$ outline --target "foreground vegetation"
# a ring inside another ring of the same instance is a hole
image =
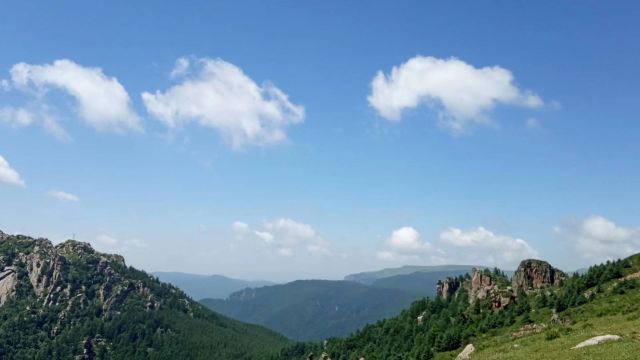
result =
[[[303,359],[309,352],[319,353],[326,351],[335,360],[348,360],[364,358],[368,360],[399,359],[454,359],[465,344],[473,343],[477,350],[473,355],[472,359],[529,359],[533,358],[584,359],[636,359],[640,351],[640,285],[636,279],[623,279],[628,275],[640,271],[640,254],[629,258],[592,267],[585,275],[574,274],[556,289],[538,291],[526,296],[520,296],[503,310],[492,310],[488,301],[477,301],[470,305],[467,292],[463,289],[452,299],[425,299],[415,302],[399,316],[367,326],[344,339],[331,339],[325,344],[297,344],[281,351],[281,359]],[[622,341],[574,350],[570,348],[595,335],[614,334],[623,336]],[[504,275],[495,270],[492,275],[500,280]]]

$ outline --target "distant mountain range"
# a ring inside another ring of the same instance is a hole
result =
[[[446,279],[448,277],[455,277],[471,272],[471,268],[465,269],[446,271],[420,272],[421,271],[408,274],[397,275],[381,278],[374,281],[371,286],[390,289],[400,290],[415,295],[417,298],[428,297],[432,298],[436,296],[436,285],[438,281]]]
[[[161,281],[169,283],[179,288],[192,298],[198,300],[205,298],[222,299],[226,298],[231,294],[237,291],[247,288],[254,288],[275,284],[271,282],[258,280],[256,281],[250,281],[231,278],[219,275],[204,275],[175,272],[154,272],[153,274]]]
[[[395,268],[386,268],[381,270],[357,273],[345,276],[345,280],[357,282],[370,285],[374,283],[376,280],[401,275],[407,275],[419,272],[424,273],[434,273],[439,272],[443,273],[464,271],[469,273],[475,267],[482,268],[481,266],[465,265],[451,265],[429,266],[409,265]]]
[[[298,280],[290,283],[242,290],[233,294],[226,300],[214,299],[202,299],[202,304],[215,311],[239,320],[262,325],[279,332],[290,338],[298,340],[319,340],[336,336],[345,336],[367,324],[388,317],[396,315],[420,296],[400,290],[375,287],[348,281],[312,280]]]
[[[228,299],[202,299],[201,303],[213,310],[239,320],[262,325],[297,340],[319,340],[331,337],[345,336],[365,325],[381,319],[396,315],[414,301],[424,297],[436,297],[436,285],[439,280],[466,274],[472,271],[473,266],[463,265],[448,265],[446,266],[411,266],[350,275],[343,281],[315,280],[301,280],[284,284],[251,289],[245,289],[231,294]]]

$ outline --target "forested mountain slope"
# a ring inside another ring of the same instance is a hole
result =
[[[399,290],[380,288],[347,281],[311,280],[300,280],[285,284],[263,287],[255,289],[246,289],[235,293],[225,300],[203,299],[201,303],[216,311],[239,320],[262,325],[279,332],[293,339],[304,340],[320,340],[334,336],[345,336],[367,324],[398,314],[419,296]]]
[[[100,253],[93,250],[89,244],[69,240],[55,246],[47,239],[35,239],[25,236],[11,236],[0,232],[0,358],[5,359],[187,359],[265,359],[288,342],[284,337],[259,326],[244,324],[212,312],[193,301],[177,288],[163,283],[143,272],[127,266],[121,256]]]
[[[500,271],[475,271],[472,276],[446,279],[439,286],[440,295],[435,299],[424,299],[415,302],[398,316],[369,325],[342,339],[331,339],[325,344],[299,343],[282,351],[280,359],[302,359],[311,352],[318,354],[325,352],[334,360],[439,359],[454,359],[466,344],[473,344],[475,350],[469,358],[474,359],[637,359],[640,350],[640,254],[625,259],[591,267],[585,274],[567,275],[540,260],[523,260],[511,281]],[[619,340],[599,345],[575,348],[580,343],[593,337],[605,335],[620,336]]]

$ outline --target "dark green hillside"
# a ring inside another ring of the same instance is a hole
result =
[[[496,305],[490,297],[469,302],[470,294],[477,289],[471,283],[476,277],[469,279],[459,278],[448,283],[463,283],[453,297],[418,300],[398,316],[369,325],[344,339],[330,339],[325,348],[319,344],[297,344],[281,352],[281,359],[303,359],[306,353],[327,351],[334,360],[356,360],[363,357],[368,360],[404,359],[454,359],[465,344],[473,343],[477,350],[471,358],[476,359],[637,359],[640,349],[640,254],[629,258],[592,267],[583,275],[576,274],[511,298],[508,304]],[[620,341],[581,349],[571,349],[577,344],[591,337],[613,333],[622,337]],[[496,284],[496,296],[505,296],[507,280],[498,272],[483,271],[477,278],[490,277],[492,284]]]
[[[368,323],[372,323],[383,318],[396,315],[418,297],[403,291],[379,288],[346,281],[304,280],[281,285],[270,286],[254,289],[247,289],[233,294],[226,300],[202,299],[202,304],[214,310],[239,320],[262,325],[286,335],[291,338],[302,340],[319,340],[333,336],[345,336]]]
[[[65,359],[69,358],[92,359],[264,359],[288,342],[285,338],[269,330],[253,325],[244,324],[212,312],[189,298],[177,288],[163,283],[143,272],[126,266],[122,257],[95,252],[87,243],[69,241],[53,246],[49,240],[7,235],[0,233],[0,359]]]

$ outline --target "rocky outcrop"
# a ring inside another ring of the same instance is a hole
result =
[[[2,306],[7,300],[10,297],[15,293],[15,288],[17,284],[17,275],[15,267],[5,267],[0,273],[0,306]]]
[[[468,344],[463,350],[456,358],[456,360],[467,360],[471,359],[471,354],[475,352],[475,348],[473,344]]]
[[[485,299],[492,291],[496,289],[496,285],[491,276],[484,271],[479,269],[474,268],[473,273],[471,279],[470,290],[469,295],[471,299]]]
[[[617,335],[604,335],[600,336],[597,336],[582,342],[573,347],[572,349],[577,349],[589,346],[597,345],[602,343],[621,340],[621,337]]]
[[[514,296],[517,296],[523,293],[527,293],[531,291],[553,286],[559,285],[562,280],[566,278],[566,274],[560,270],[552,266],[546,261],[532,259],[528,259],[522,261],[515,272],[512,279],[512,287]]]
[[[509,288],[501,288],[497,283],[495,276],[487,270],[475,269],[474,267],[470,282],[467,286],[469,293],[469,299],[472,304],[475,301],[488,299],[490,300],[492,309],[500,309],[505,307],[511,303],[511,293]]]
[[[461,286],[461,281],[457,278],[448,278],[443,281],[439,280],[436,286],[437,295],[442,298],[447,299],[454,295]]]
[[[477,301],[482,300],[489,299],[493,309],[500,309],[509,305],[512,300],[511,288],[503,285],[509,281],[500,273],[493,273],[488,270],[473,268],[471,277],[466,279],[462,278],[448,278],[443,281],[439,281],[436,286],[437,296],[447,299],[456,296],[461,288],[465,289],[468,293],[469,297],[469,301],[471,304]],[[501,286],[498,283],[497,279],[502,279]],[[420,318],[417,322],[421,322]]]
[[[12,236],[0,233],[4,246],[0,254],[0,307],[16,294],[16,290],[21,283],[21,289],[28,289],[39,304],[46,307],[64,305],[67,310],[76,306],[82,308],[86,307],[89,300],[98,300],[102,305],[104,318],[119,313],[119,309],[128,296],[135,295],[144,298],[147,310],[156,310],[159,305],[154,296],[141,280],[125,279],[120,274],[126,267],[123,257],[119,255],[104,254],[97,252],[87,243],[69,240],[54,246],[51,242],[45,239],[35,239],[24,236]],[[84,273],[82,279],[74,279],[80,269]]]

